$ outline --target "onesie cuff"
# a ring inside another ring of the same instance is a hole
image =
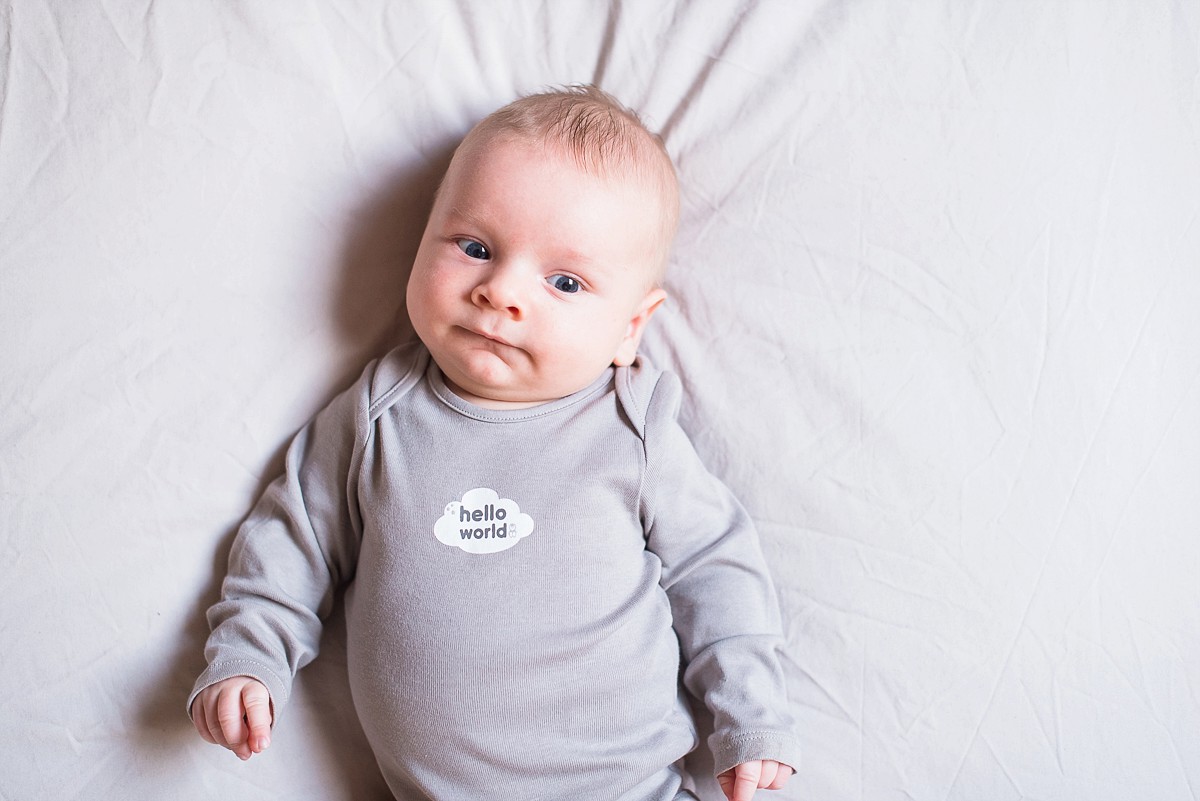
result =
[[[262,683],[267,689],[270,696],[273,715],[273,721],[277,721],[281,710],[288,700],[287,684],[280,679],[277,674],[264,664],[251,660],[238,659],[221,661],[211,664],[197,679],[187,701],[186,713],[191,717],[193,704],[198,694],[208,687],[226,679],[242,676],[252,678]]]
[[[800,759],[800,746],[798,738],[789,734],[769,731],[743,733],[724,738],[713,747],[715,775],[719,775],[732,768],[747,761],[758,760],[773,760],[789,766],[794,772],[798,770]]]

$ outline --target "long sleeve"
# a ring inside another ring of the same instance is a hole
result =
[[[337,397],[296,435],[286,453],[285,472],[270,485],[239,530],[232,548],[220,600],[207,611],[212,631],[204,651],[209,666],[197,680],[188,701],[188,710],[198,692],[217,681],[241,675],[254,677],[268,687],[277,713],[287,703],[295,672],[316,657],[323,619],[328,615],[336,587],[351,577],[356,561],[361,526],[356,503],[356,480],[363,446],[368,434],[368,407],[371,367],[358,383]]]
[[[718,774],[749,759],[773,759],[795,767],[800,756],[778,652],[783,642],[778,604],[753,523],[726,486],[707,471],[676,419],[680,394],[678,379],[665,373],[656,385],[646,412],[647,471],[643,496],[643,512],[649,547],[662,561],[662,584],[667,593],[684,661],[684,682],[689,691],[704,701],[714,716],[715,730],[709,741]]]

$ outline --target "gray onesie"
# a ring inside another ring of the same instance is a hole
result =
[[[277,714],[287,701],[295,671],[315,657],[322,623],[338,586],[353,579],[346,593],[349,675],[356,709],[387,783],[398,799],[672,799],[680,786],[679,760],[699,743],[679,680],[715,715],[715,734],[709,739],[718,772],[750,759],[774,759],[796,766],[798,748],[777,653],[782,641],[777,604],[751,521],[726,488],[705,470],[677,422],[679,380],[642,364],[608,370],[588,388],[558,401],[521,411],[493,411],[471,405],[450,392],[424,348],[402,346],[377,362],[297,435],[287,454],[285,474],[269,487],[236,537],[220,601],[209,610],[208,666],[191,695],[224,678],[249,674],[268,686]]]

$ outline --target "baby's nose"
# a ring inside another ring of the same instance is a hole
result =
[[[518,320],[523,317],[525,305],[522,283],[517,271],[497,266],[490,270],[485,279],[475,286],[472,292],[472,300],[476,305],[487,306],[510,315],[513,319]]]

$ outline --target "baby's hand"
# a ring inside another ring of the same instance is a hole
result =
[[[248,760],[254,753],[260,753],[270,745],[270,733],[273,720],[270,695],[266,687],[256,680],[248,677],[232,677],[205,688],[194,700],[192,713],[194,725],[201,737],[207,741],[231,749],[241,760]]]
[[[757,789],[781,789],[793,773],[793,769],[788,765],[772,760],[753,760],[739,765],[721,774],[717,778],[723,792],[730,801],[751,801]]]

